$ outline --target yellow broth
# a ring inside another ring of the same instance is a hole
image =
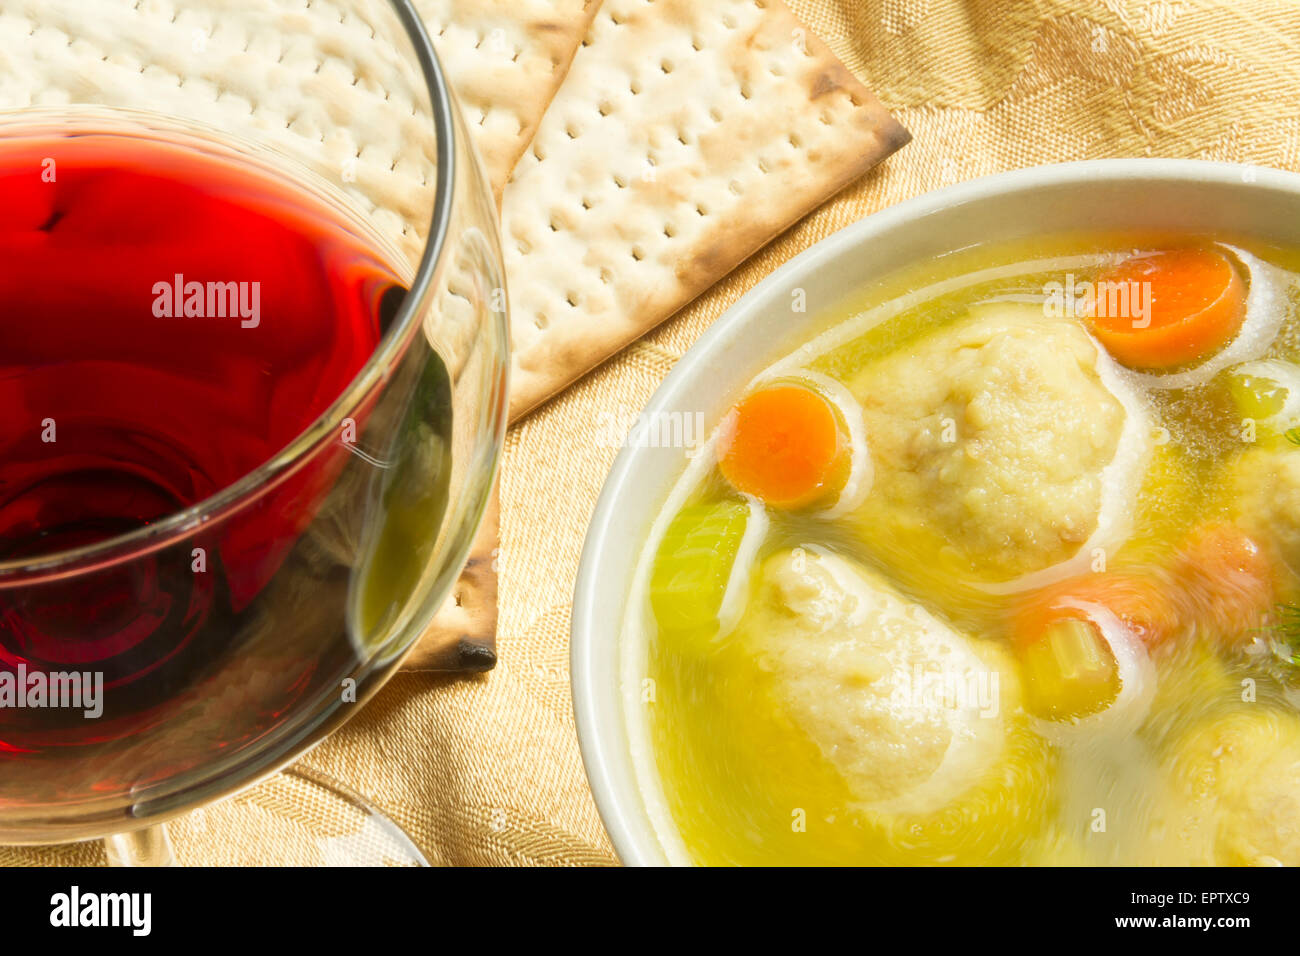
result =
[[[1157,864],[1274,862],[1270,826],[1300,828],[1294,804],[1269,811],[1286,817],[1243,832],[1231,814],[1261,812],[1251,802],[1255,781],[1227,777],[1272,771],[1279,754],[1294,753],[1300,738],[1292,739],[1299,669],[1272,653],[1244,653],[1250,636],[1215,634],[1169,590],[1180,625],[1174,637],[1148,649],[1155,680],[1147,715],[1132,732],[1054,738],[1020,713],[1007,716],[1006,771],[962,795],[955,805],[898,821],[863,810],[844,775],[787,711],[773,677],[735,635],[682,636],[661,631],[645,603],[630,609],[626,644],[631,661],[626,680],[633,736],[649,744],[643,782],[653,802],[661,792],[666,845],[682,845],[689,860],[704,864]],[[972,306],[993,300],[1041,301],[1045,284],[1062,279],[1059,271],[1026,271],[971,285],[960,278],[986,270],[1056,257],[1099,256],[1206,241],[1228,242],[1289,273],[1300,273],[1300,253],[1236,238],[1125,234],[1068,236],[959,251],[877,282],[814,323],[817,330],[836,329],[899,295],[921,293],[917,305],[799,364],[847,385],[878,359],[906,351],[947,325],[965,321]],[[1235,521],[1229,465],[1248,448],[1224,370],[1197,388],[1142,392],[1152,420],[1168,439],[1154,445],[1136,502],[1132,530],[1117,550],[1105,556],[1106,570],[1145,572],[1168,564],[1172,552],[1206,520]],[[851,520],[767,508],[769,524],[753,568],[775,553],[814,551],[846,557],[876,575],[958,633],[1007,652],[1009,614],[1027,594],[991,594],[969,586],[907,535],[876,534]],[[1231,792],[1217,818],[1202,809],[1216,794],[1187,795],[1206,781],[1191,780],[1224,742],[1242,741],[1244,756],[1210,784]],[[1300,297],[1291,285],[1285,289],[1283,325],[1260,359],[1300,359]],[[739,498],[715,467],[678,489],[677,501],[707,503]],[[1300,600],[1295,558],[1270,545],[1278,602]],[[641,572],[646,576],[659,541],[651,538]],[[925,294],[943,282],[956,286],[939,296]]]

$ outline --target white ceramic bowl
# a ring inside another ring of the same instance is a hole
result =
[[[896,269],[967,246],[1077,230],[1167,229],[1249,236],[1291,245],[1300,240],[1300,175],[1269,169],[1187,160],[1136,159],[1092,161],[1019,170],[952,186],[899,204],[868,217],[818,243],[762,281],[708,330],[659,387],[641,417],[647,423],[694,421],[689,417],[702,412],[706,431],[712,428],[746,382],[811,332],[823,304],[833,304]],[[623,862],[636,865],[668,863],[672,854],[662,839],[666,818],[653,787],[640,787],[635,765],[652,766],[645,753],[634,754],[625,702],[621,637],[629,585],[651,523],[685,464],[682,451],[632,442],[621,451],[604,486],[587,535],[575,593],[571,646],[572,688],[581,750],[600,814]],[[806,313],[791,312],[793,289],[803,289],[810,304]]]

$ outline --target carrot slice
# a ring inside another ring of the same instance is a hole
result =
[[[1071,605],[1077,602],[1105,607],[1147,645],[1162,644],[1177,631],[1180,623],[1176,608],[1166,595],[1170,585],[1155,575],[1135,572],[1109,571],[1083,575],[1058,582],[1030,596],[1013,609],[1012,638],[1019,645],[1031,643],[1055,620],[1063,618],[1087,619],[1087,613]]]
[[[740,492],[754,496],[771,506],[789,509],[803,507],[816,502],[846,480],[848,457],[835,408],[817,392],[799,384],[779,384],[755,391],[734,406],[723,423],[717,451],[719,467],[726,480]]]
[[[1214,353],[1233,338],[1245,318],[1246,286],[1233,262],[1218,250],[1189,247],[1130,257],[1097,278],[1088,322],[1094,334],[1116,360],[1132,368],[1165,368],[1184,364]]]
[[[1209,523],[1195,530],[1182,545],[1175,561],[1175,569],[1198,626],[1208,630],[1219,643],[1228,647],[1248,645],[1255,637],[1275,601],[1274,567],[1258,544],[1242,530],[1229,523]]]

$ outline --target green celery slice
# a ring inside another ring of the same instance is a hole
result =
[[[732,500],[687,505],[676,515],[666,530],[655,558],[650,581],[650,604],[657,623],[662,632],[706,640],[716,635],[727,588],[751,516],[748,504]]]

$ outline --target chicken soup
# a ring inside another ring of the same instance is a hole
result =
[[[1300,254],[1230,237],[1104,234],[964,250],[892,277],[827,315],[821,331],[755,377],[687,463],[650,532],[638,566],[626,622],[624,688],[640,779],[663,843],[675,861],[709,864],[1300,864]]]

